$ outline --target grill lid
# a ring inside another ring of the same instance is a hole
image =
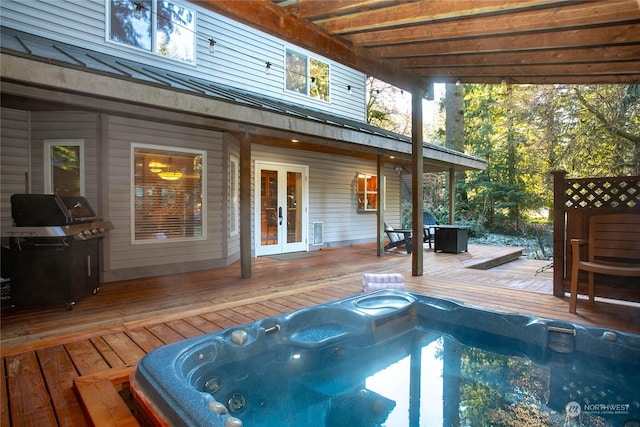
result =
[[[99,219],[85,198],[77,196],[59,196],[51,194],[15,194],[11,196],[12,216],[17,227],[50,226],[56,226],[93,221]]]

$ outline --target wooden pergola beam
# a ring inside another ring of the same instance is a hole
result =
[[[351,14],[317,21],[316,23],[330,32],[337,34],[346,34],[354,32],[366,32],[383,30],[387,28],[396,28],[422,25],[426,23],[445,20],[449,20],[454,17],[458,19],[470,17],[507,15],[540,8],[556,7],[570,2],[570,0],[510,0],[498,2],[494,0],[476,0],[472,1],[442,1],[410,2],[392,7],[370,10],[365,14]]]
[[[390,28],[373,31],[369,28],[364,28],[353,34],[347,34],[353,27],[348,31],[346,25],[353,25],[355,18],[348,16],[332,19],[332,23],[337,20],[345,21],[344,37],[355,44],[366,47],[389,43],[400,44],[421,41],[441,41],[449,39],[488,37],[500,36],[508,32],[520,35],[529,32],[556,31],[578,27],[588,28],[612,26],[617,26],[624,22],[632,23],[638,19],[640,11],[636,5],[625,0],[613,0],[606,2],[595,2],[591,4],[574,4],[554,9],[547,6],[558,6],[554,3],[545,4],[545,9],[501,9],[501,15],[477,13],[470,15],[463,21],[464,25],[452,25],[449,20],[451,13],[441,16],[426,14],[418,18],[412,19],[410,27],[394,25]],[[329,32],[339,32],[339,28],[327,24],[327,20],[316,23]],[[477,2],[458,2],[459,5],[476,6]],[[378,17],[392,23],[389,15]],[[371,11],[365,19],[374,18]],[[455,17],[460,20],[466,15]],[[499,2],[493,1],[494,6]]]

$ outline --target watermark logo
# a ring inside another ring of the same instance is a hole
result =
[[[566,405],[565,410],[568,417],[577,417],[582,413],[586,413],[598,415],[629,415],[630,404],[626,403],[586,403],[583,405],[575,401],[571,401]]]
[[[573,418],[579,416],[581,412],[581,407],[579,403],[574,401],[571,401],[566,405],[565,410],[566,414],[571,417]]]

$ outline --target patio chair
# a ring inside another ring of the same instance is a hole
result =
[[[387,274],[383,274],[363,273],[363,280],[362,284],[363,292],[368,292],[383,289],[405,289],[404,282],[404,278],[402,274],[395,273]]]
[[[553,268],[553,235],[550,231],[546,231],[542,230],[537,233],[536,238],[543,256],[547,260],[552,261],[547,264],[537,269],[534,275],[535,276],[545,271],[549,270]]]
[[[405,246],[407,254],[411,254],[412,240],[411,231],[406,229],[395,229],[389,226],[385,222],[384,226],[389,242],[385,245],[384,250],[387,251],[398,247]]]
[[[424,243],[428,243],[431,250],[432,246],[432,239],[434,239],[434,231],[432,226],[437,225],[435,218],[431,213],[427,212],[423,212],[423,230],[424,235],[423,240]]]

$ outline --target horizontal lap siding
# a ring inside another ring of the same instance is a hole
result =
[[[306,151],[284,149],[259,145],[254,145],[252,151],[252,160],[268,161],[278,163],[309,165],[309,240],[313,240],[313,222],[324,222],[324,242],[327,246],[357,242],[368,242],[375,241],[376,235],[377,217],[375,212],[361,212],[357,210],[356,199],[356,181],[358,173],[376,174],[376,162],[360,159]],[[400,189],[398,177],[393,171],[392,165],[387,165],[384,172],[387,176],[387,209],[384,217],[392,223],[399,223]]]
[[[323,102],[307,97],[296,96],[284,90],[284,47],[295,47],[278,39],[200,7],[197,1],[190,2],[175,0],[196,12],[196,65],[187,64],[145,51],[106,41],[105,0],[85,0],[80,3],[72,0],[53,0],[45,1],[3,0],[0,4],[0,15],[5,26],[84,48],[96,50],[116,57],[161,67],[165,69],[298,104],[356,120],[365,121],[365,74],[318,56],[317,58],[329,64],[331,84],[330,92],[331,102]],[[209,52],[209,38],[216,40],[216,49],[213,54]],[[266,61],[273,64],[270,75],[265,74]],[[313,55],[307,51],[297,48],[300,52]],[[347,86],[351,86],[353,93],[348,93]]]
[[[0,203],[1,228],[13,226],[13,220],[11,214],[11,205],[10,198],[12,194],[27,192],[26,175],[30,170],[29,163],[29,151],[28,147],[30,112],[2,108],[1,113],[0,131],[2,136],[0,140],[0,169],[2,173],[2,199]]]
[[[112,116],[108,118],[109,150],[108,182],[110,198],[110,219],[116,228],[109,233],[110,270],[127,269],[138,267],[142,269],[179,263],[220,259],[223,255],[222,250],[226,233],[225,214],[222,210],[222,199],[227,195],[223,187],[222,148],[221,133],[159,123],[154,123]],[[146,244],[131,244],[131,147],[132,143],[152,144],[162,146],[202,150],[207,151],[207,239],[182,242],[162,242]]]

